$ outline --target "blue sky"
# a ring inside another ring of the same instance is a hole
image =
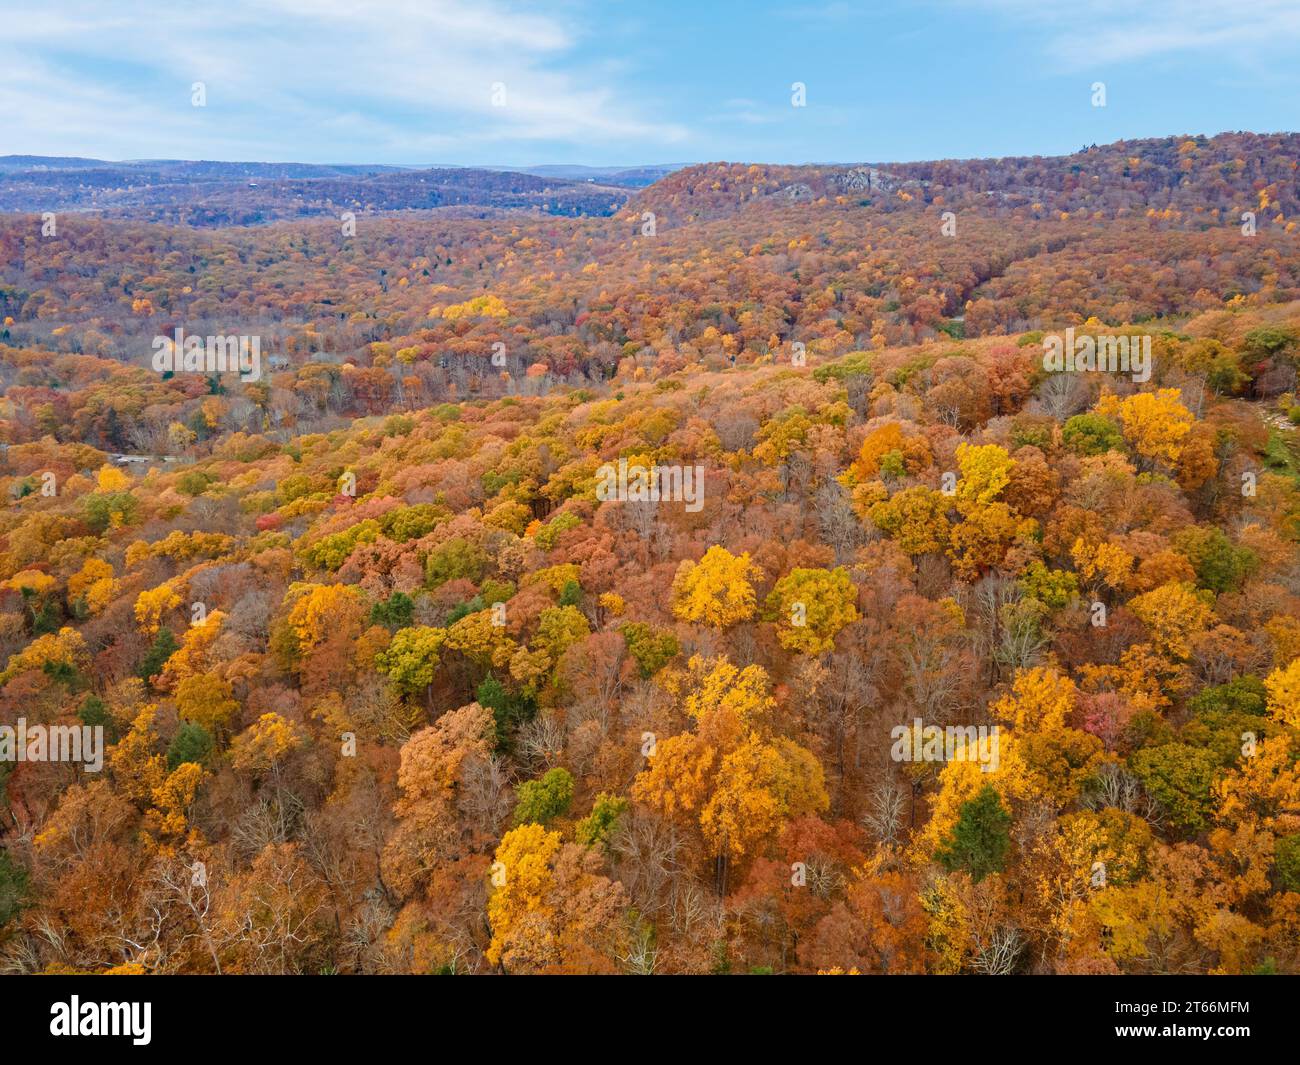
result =
[[[1248,6],[1210,0],[920,0],[908,3],[686,0],[517,2],[513,0],[213,0],[203,3],[150,0],[0,0],[6,47],[0,67],[0,152],[94,157],[513,165],[572,162],[599,165],[705,161],[883,161],[1069,152],[1086,143],[1168,134],[1296,130],[1300,80],[1300,1],[1255,0]],[[1106,83],[1106,107],[1092,107],[1092,83]],[[805,84],[807,107],[790,106],[794,82]],[[206,107],[191,106],[193,82],[206,86]],[[504,86],[504,107],[493,103],[493,85]]]

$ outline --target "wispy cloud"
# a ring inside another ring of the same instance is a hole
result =
[[[1294,0],[1253,0],[1249,8],[1213,0],[1033,0],[939,0],[944,5],[981,9],[1012,19],[1039,35],[1049,59],[1075,70],[1201,52],[1214,52],[1217,62],[1224,65],[1252,64],[1282,48],[1293,48],[1300,39],[1300,5]]]
[[[1193,130],[1293,127],[1300,0],[1254,0],[1245,12],[1217,0],[668,0],[639,4],[587,0],[142,0],[0,0],[6,54],[0,64],[1,151],[128,158],[171,157],[349,162],[526,164],[543,161],[624,164],[663,158],[738,158],[795,161],[817,158],[917,158],[1061,150],[1080,142]],[[1083,91],[1097,77],[1114,84],[1110,107],[1094,109]],[[789,106],[793,81],[807,82],[807,107]],[[207,85],[207,107],[190,107],[191,83]],[[504,84],[506,107],[493,106],[493,83]]]
[[[0,104],[7,116],[7,140],[19,150],[133,156],[298,155],[295,145],[315,143],[314,158],[331,158],[329,136],[352,138],[350,149],[332,157],[356,157],[359,144],[375,158],[421,159],[422,153],[535,142],[679,143],[686,130],[652,115],[617,91],[611,80],[574,59],[582,23],[500,0],[469,4],[434,0],[223,0],[222,4],[178,5],[153,0],[119,5],[64,0],[56,10],[4,17],[12,63],[0,68]],[[197,80],[206,84],[207,107],[191,107],[190,86]],[[495,83],[505,86],[505,106],[493,105]]]

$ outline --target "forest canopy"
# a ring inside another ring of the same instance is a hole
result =
[[[19,973],[1231,973],[1300,972],[1300,244],[1300,135],[1227,135],[1121,142],[1069,156],[849,167],[694,165],[572,213],[510,203],[483,217],[375,208],[347,232],[327,213],[248,226],[108,212],[63,213],[51,238],[38,215],[0,214],[0,726],[103,730],[103,770],[46,759],[0,759],[0,971]],[[153,369],[150,343],[178,334],[258,337],[259,376]],[[1150,351],[1150,375],[1046,370],[1045,341],[1065,332]],[[672,497],[670,471],[699,473],[699,503]],[[668,471],[638,495],[625,471]]]

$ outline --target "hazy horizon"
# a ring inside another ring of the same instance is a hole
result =
[[[428,162],[383,162],[375,160],[344,161],[331,159],[317,161],[297,158],[219,158],[215,156],[156,156],[112,158],[69,153],[10,152],[0,155],[0,161],[13,158],[83,160],[124,166],[165,163],[203,163],[244,164],[265,166],[292,165],[327,167],[378,167],[403,170],[454,169],[528,172],[547,168],[607,172],[663,169],[670,170],[723,163],[753,163],[770,165],[834,167],[838,166],[908,164],[945,161],[958,162],[981,159],[1052,158],[1075,154],[1085,147],[1103,147],[1114,143],[1203,137],[1209,139],[1225,135],[1245,133],[1262,136],[1274,136],[1300,132],[1300,129],[1242,129],[1231,130],[1174,130],[1077,145],[1071,149],[1048,153],[1014,152],[998,155],[931,156],[902,158],[855,158],[851,157],[781,161],[765,159],[698,158],[673,162],[620,162],[597,164],[582,161],[564,162],[551,160],[501,163],[432,161]]]

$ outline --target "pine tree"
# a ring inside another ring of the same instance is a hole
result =
[[[947,871],[966,870],[977,883],[990,873],[1003,871],[1010,844],[1009,827],[1011,823],[1010,815],[1003,806],[996,790],[987,783],[974,798],[962,804],[956,825],[934,857]]]

